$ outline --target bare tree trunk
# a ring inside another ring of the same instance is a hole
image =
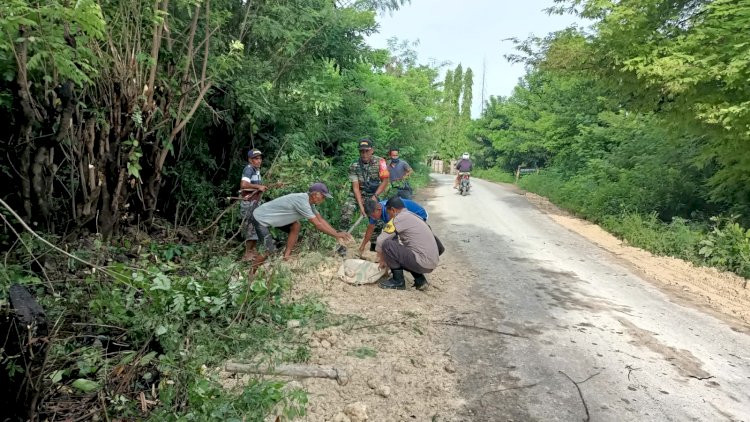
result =
[[[155,18],[152,41],[151,56],[152,62],[147,86],[148,92],[146,104],[144,108],[147,111],[151,111],[155,106],[153,102],[153,95],[155,91],[155,85],[156,75],[158,68],[159,51],[161,47],[162,37],[162,29],[164,26],[164,22],[157,18]],[[154,14],[161,12],[165,18],[168,7],[169,0],[163,0],[160,8],[159,6],[160,0],[155,0],[154,5]]]
[[[200,90],[190,109],[183,119],[181,113],[188,93],[192,89],[187,82],[187,77],[190,69],[193,65],[194,37],[198,21],[197,17],[198,13],[197,7],[191,26],[187,49],[188,55],[186,64],[183,70],[183,83],[177,110],[177,119],[167,142],[156,155],[153,170],[153,175],[147,186],[147,192],[144,199],[147,213],[147,220],[151,221],[156,210],[162,181],[162,173],[165,161],[169,153],[174,150],[173,145],[176,140],[202,103],[205,96],[212,86],[212,82],[208,81],[206,75],[208,58],[210,51],[210,0],[205,1],[205,31],[203,60],[200,79],[197,84]]]
[[[22,156],[21,162],[22,192],[21,192],[27,221],[31,221],[34,217],[32,205],[31,160],[33,145],[31,138],[32,127],[40,120],[40,116],[33,107],[27,75],[27,56],[28,40],[24,37],[25,29],[22,25],[19,29],[19,37],[24,40],[18,43],[18,48],[16,52],[16,58],[18,69],[16,82],[18,86],[18,93],[24,116],[26,120],[22,126],[21,133],[21,142],[25,145]]]

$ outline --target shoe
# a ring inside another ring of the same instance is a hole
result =
[[[370,243],[370,250],[371,252],[375,252],[376,250],[376,243]]]
[[[336,249],[336,254],[337,254],[341,257],[345,257],[347,253],[347,249],[345,246],[341,245],[339,245]]]
[[[412,287],[415,287],[416,289],[421,291],[426,289],[427,288],[429,284],[424,274],[415,273],[416,272],[410,272],[414,278],[414,283]]]
[[[405,282],[404,278],[403,269],[391,269],[392,274],[392,278],[386,281],[379,282],[379,287],[386,289],[392,289],[405,290]]]

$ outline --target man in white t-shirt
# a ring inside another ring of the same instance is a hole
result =
[[[290,258],[292,250],[296,244],[301,226],[299,220],[306,218],[314,225],[316,229],[337,239],[348,241],[353,238],[349,233],[337,231],[320,215],[315,206],[320,204],[327,198],[333,197],[324,183],[313,183],[307,193],[294,193],[283,196],[261,205],[253,211],[251,220],[260,241],[265,247],[265,253],[256,258],[253,266],[256,267],[266,260],[268,256],[276,251],[275,243],[268,228],[275,227],[289,234],[287,244],[283,256],[285,260]]]

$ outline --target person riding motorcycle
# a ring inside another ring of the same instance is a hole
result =
[[[464,152],[462,155],[461,160],[459,160],[455,167],[457,170],[457,174],[455,179],[453,188],[458,190],[459,181],[460,183],[460,178],[463,173],[469,173],[472,169],[473,165],[468,152]]]

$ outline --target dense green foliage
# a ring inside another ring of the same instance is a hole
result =
[[[106,412],[113,419],[141,419],[149,414],[160,420],[259,420],[279,405],[289,415],[304,414],[305,392],[284,389],[284,383],[254,381],[234,391],[223,387],[226,382],[217,370],[228,359],[262,359],[266,361],[305,361],[310,354],[296,331],[286,329],[286,321],[296,319],[304,326],[327,324],[325,309],[320,303],[311,300],[293,303],[282,301],[282,294],[290,286],[292,275],[285,267],[277,267],[248,283],[245,269],[231,258],[208,247],[126,240],[109,246],[96,237],[85,239],[74,255],[86,258],[94,267],[72,259],[60,263],[44,275],[56,282],[30,275],[19,266],[5,267],[0,274],[4,284],[13,281],[28,285],[40,300],[50,322],[44,367],[40,370],[20,356],[4,356],[4,369],[23,380],[28,370],[29,381],[19,384],[25,388],[38,388],[41,400],[29,415],[46,415],[63,420]],[[24,235],[33,252],[41,255],[47,247]],[[8,298],[4,288],[0,300],[7,302]],[[45,289],[52,290],[56,294],[45,294]]]
[[[28,338],[29,350],[2,348],[2,379],[21,390],[12,411],[39,420],[74,420],[90,416],[105,420],[138,420],[151,416],[165,420],[261,420],[275,407],[294,415],[304,411],[305,395],[271,382],[252,383],[239,392],[222,389],[213,368],[229,357],[262,357],[275,360],[306,360],[305,345],[289,349],[282,344],[299,342],[283,325],[288,318],[301,320],[303,325],[324,320],[324,309],[314,301],[287,303],[278,299],[291,274],[275,272],[248,279],[246,269],[233,262],[238,244],[238,205],[224,200],[236,192],[249,147],[264,151],[264,180],[279,183],[264,199],[305,190],[313,181],[326,181],[336,197],[320,209],[335,226],[340,204],[350,188],[345,169],[357,157],[356,140],[371,137],[381,157],[394,145],[416,170],[413,186],[426,184],[426,158],[438,153],[453,157],[462,148],[471,98],[472,73],[457,71],[448,96],[441,85],[439,67],[419,64],[411,43],[393,40],[387,50],[373,50],[363,40],[377,29],[376,13],[398,10],[407,0],[181,1],[11,0],[0,3],[0,118],[6,124],[0,138],[0,156],[13,158],[0,164],[5,183],[0,188],[4,226],[0,239],[4,257],[0,280],[0,313],[8,312],[8,291],[13,282],[28,286],[46,309],[52,332],[45,339],[46,360],[26,360],[38,339]],[[331,249],[332,240],[305,226],[302,247]],[[29,234],[9,210],[16,210],[30,226],[62,247],[54,251]],[[93,267],[63,254],[62,249],[93,263]]]
[[[370,49],[363,38],[376,30],[375,12],[396,10],[405,1],[357,0],[340,3],[317,0],[269,2],[235,2],[227,0],[130,2],[61,2],[50,0],[32,4],[22,0],[14,0],[0,5],[0,117],[10,125],[3,135],[0,154],[20,158],[0,168],[7,180],[0,194],[29,221],[49,231],[61,233],[84,228],[111,236],[125,223],[142,222],[189,207],[195,209],[191,222],[209,220],[219,204],[216,199],[233,191],[245,162],[244,155],[249,147],[261,148],[270,160],[278,156],[289,164],[310,159],[313,179],[330,175],[327,170],[319,171],[322,160],[338,168],[355,158],[354,142],[363,137],[373,138],[380,155],[391,145],[401,146],[404,159],[417,163],[437,148],[433,133],[439,133],[442,93],[437,79],[440,69],[419,65],[408,43],[392,42],[391,51]],[[280,163],[273,175],[280,181],[284,175]]]
[[[644,0],[633,2],[586,0],[559,0],[553,11],[577,13],[591,25],[585,30],[572,28],[540,38],[517,41],[518,53],[508,59],[526,63],[529,72],[509,97],[493,97],[472,130],[478,164],[511,174],[520,167],[543,168],[540,173],[521,177],[521,186],[543,195],[586,218],[596,221],[634,244],[662,253],[731,270],[748,277],[747,232],[741,228],[750,224],[750,147],[750,93],[745,85],[750,74],[750,56],[746,55],[750,35],[742,29],[750,22],[750,1],[680,1]],[[710,220],[712,216],[730,216]]]

